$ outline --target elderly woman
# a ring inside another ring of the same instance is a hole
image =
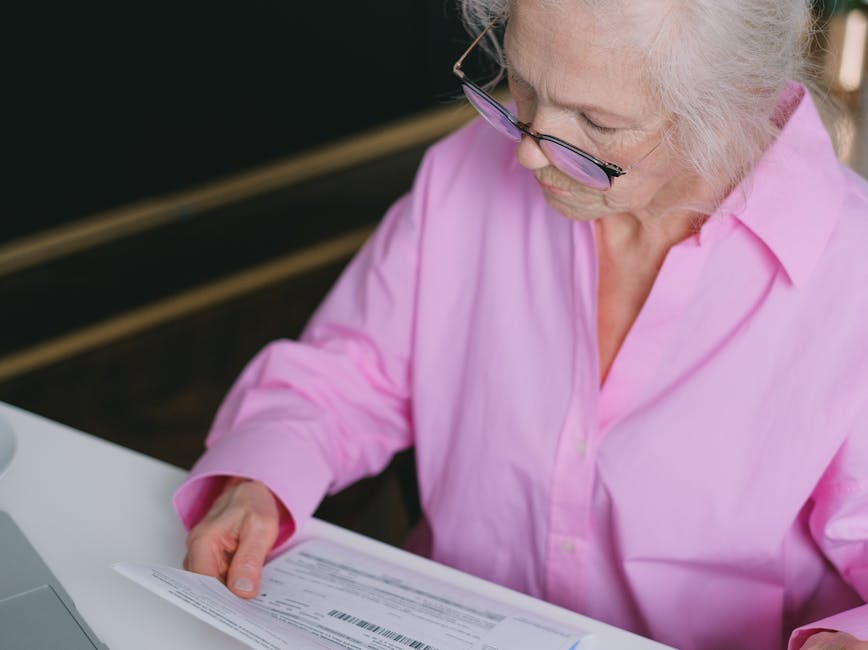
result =
[[[217,416],[206,451],[175,500],[189,533],[186,567],[221,577],[239,596],[254,596],[265,556],[278,552],[326,494],[382,469],[396,451],[414,444],[426,527],[414,537],[417,549],[444,563],[686,650],[802,648],[867,648],[868,631],[868,381],[868,186],[838,162],[803,76],[808,0],[649,1],[547,0],[464,0],[465,14],[478,34],[499,41],[515,107],[497,104],[458,62],[455,69],[469,99],[484,117],[430,148],[410,194],[397,202],[312,320],[300,342],[275,342],[258,355],[239,378]]]

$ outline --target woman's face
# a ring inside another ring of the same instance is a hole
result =
[[[654,148],[652,153],[625,176],[616,179],[608,191],[594,190],[572,179],[553,166],[532,138],[524,137],[517,149],[518,162],[534,173],[548,203],[557,211],[570,218],[583,221],[598,219],[612,213],[644,214],[661,206],[681,173],[664,146],[654,149],[663,136],[666,122],[640,77],[640,64],[631,52],[612,45],[619,20],[604,27],[589,13],[570,2],[555,3],[544,0],[520,0],[513,3],[504,41],[510,90],[517,107],[518,117],[539,132],[555,136],[602,160],[627,168]]]

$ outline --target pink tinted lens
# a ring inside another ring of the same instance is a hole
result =
[[[499,110],[486,98],[480,94],[468,85],[464,84],[462,86],[464,93],[468,100],[486,121],[499,132],[517,142],[521,140],[521,131]]]
[[[611,186],[611,181],[607,174],[598,166],[589,160],[553,142],[546,140],[540,140],[539,145],[554,166],[574,179],[597,190],[608,190]]]

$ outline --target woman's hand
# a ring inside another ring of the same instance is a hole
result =
[[[850,635],[842,632],[820,632],[809,637],[806,642],[802,645],[800,650],[868,650],[868,642],[861,641]]]
[[[216,577],[226,584],[237,596],[251,598],[258,594],[262,569],[267,555],[273,546],[278,536],[281,514],[286,512],[268,488],[261,482],[235,478],[228,480],[226,485],[206,516],[189,532],[186,542],[187,552],[183,565],[186,570]]]

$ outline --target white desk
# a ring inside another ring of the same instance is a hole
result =
[[[9,512],[69,593],[95,632],[112,650],[209,648],[235,650],[246,647],[142,589],[109,568],[113,562],[122,560],[179,567],[184,551],[184,532],[172,509],[170,497],[186,474],[175,467],[1,403],[0,414],[17,431],[18,451],[9,471],[0,481],[0,509]],[[524,607],[546,617],[594,631],[598,636],[597,650],[653,650],[667,647],[453,570],[315,519],[298,537],[326,537],[439,578],[453,581],[500,600]]]

